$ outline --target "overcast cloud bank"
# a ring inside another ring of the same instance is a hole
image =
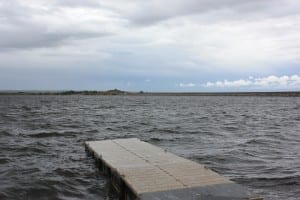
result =
[[[271,73],[278,77],[289,76],[300,73],[300,2],[296,0],[255,0],[251,1],[237,0],[168,0],[164,1],[154,0],[145,1],[129,0],[114,0],[108,1],[86,0],[69,0],[65,1],[53,0],[0,0],[0,89],[101,89],[118,88],[128,90],[152,90],[156,91],[175,90],[179,88],[196,88],[195,81],[201,79],[214,85],[205,88],[217,87],[221,90],[231,84],[238,84],[221,81],[224,87],[220,87],[215,84],[216,80],[238,80],[251,74],[256,77],[268,77]],[[255,80],[242,80],[244,87],[254,87]],[[185,83],[175,85],[176,80],[186,80]],[[156,80],[149,84],[143,80]],[[258,79],[256,84],[260,83]]]

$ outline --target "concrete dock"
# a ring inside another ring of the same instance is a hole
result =
[[[122,200],[213,200],[240,200],[244,199],[253,200],[262,200],[262,198],[251,196],[247,189],[237,184],[209,169],[202,165],[175,155],[148,143],[147,143],[134,138],[130,139],[121,139],[97,141],[90,141],[85,143],[87,151],[93,155],[102,171],[110,176],[112,184]]]

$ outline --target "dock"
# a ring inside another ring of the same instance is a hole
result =
[[[113,187],[118,194],[121,200],[247,200],[262,200],[262,198],[255,196],[251,196],[246,188],[228,179],[209,169],[205,166],[190,160],[183,158],[150,144],[131,137],[130,139],[120,139],[96,141],[91,141],[85,142],[86,149],[96,160],[96,162],[100,169],[109,176]]]

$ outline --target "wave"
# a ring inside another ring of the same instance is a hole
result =
[[[244,144],[259,144],[263,145],[261,144],[266,144],[275,143],[280,144],[281,141],[280,140],[276,140],[268,138],[254,138],[256,139],[251,139],[246,141]]]
[[[32,134],[27,134],[26,136],[32,137],[35,138],[40,138],[55,137],[72,137],[77,136],[75,135],[79,133],[78,132],[68,131],[64,131],[62,132],[43,132]]]
[[[26,154],[30,155],[34,153],[43,154],[44,154],[48,153],[44,150],[40,148],[28,146],[23,147],[15,146],[9,146],[11,147],[0,148],[0,150],[4,150],[8,152],[22,153],[22,155]],[[20,156],[19,154],[18,156]]]
[[[0,158],[0,166],[2,164],[6,164],[10,162],[11,160],[7,158]],[[1,199],[1,198],[0,197],[0,199]]]
[[[1,137],[4,136],[2,137],[7,136],[12,136],[12,134],[7,131],[0,131],[0,137]]]
[[[58,168],[54,170],[55,173],[60,176],[68,177],[72,177],[77,174],[75,172],[74,174],[74,169],[68,169]]]
[[[30,107],[26,106],[22,106],[22,109],[26,111],[30,111],[32,109]]]
[[[29,154],[33,152],[36,153],[43,154],[48,153],[46,151],[39,148],[33,147],[21,147],[23,148],[19,148],[18,151],[20,152],[24,152],[29,153]]]
[[[164,133],[179,134],[180,132],[180,131],[176,130],[180,128],[178,127],[175,128],[177,129],[165,128],[154,128],[149,130],[148,132],[153,133],[158,133],[156,132]]]
[[[157,142],[166,141],[174,141],[178,138],[166,138],[156,137],[152,137],[148,140],[147,141]]]
[[[235,181],[241,183],[249,183],[252,185],[254,185],[262,187],[268,187],[281,186],[294,185],[292,186],[300,185],[300,175],[291,175],[291,176],[273,177],[258,177],[242,178],[238,178],[232,179]]]

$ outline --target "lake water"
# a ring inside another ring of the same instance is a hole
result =
[[[135,137],[166,149],[176,154],[206,165],[221,174],[247,187],[252,191],[259,193],[267,200],[291,200],[300,199],[300,97],[223,97],[145,96],[9,96],[1,95],[0,100],[0,199],[116,199],[111,192],[107,178],[98,171],[92,158],[85,153],[83,141],[94,140]]]

